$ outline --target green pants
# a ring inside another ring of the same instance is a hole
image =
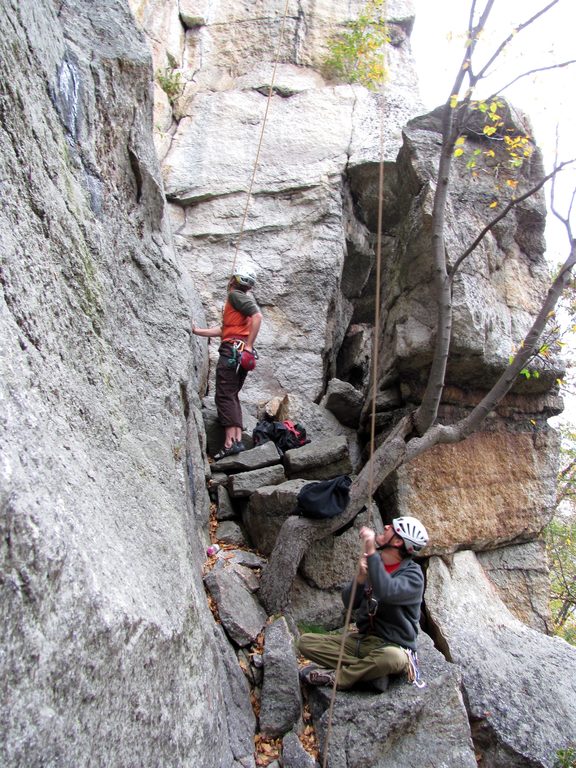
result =
[[[337,688],[346,689],[360,681],[370,681],[387,675],[407,672],[409,664],[406,651],[398,646],[386,644],[381,638],[373,635],[363,635],[351,632],[345,640],[341,666],[337,681]],[[331,635],[311,633],[301,635],[298,644],[298,649],[303,656],[329,669],[336,669],[341,652],[342,634]]]

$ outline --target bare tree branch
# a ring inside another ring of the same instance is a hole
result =
[[[558,172],[573,162],[557,163],[554,171],[525,193],[508,204],[481,232],[459,258],[449,274],[447,266],[445,236],[446,210],[455,143],[468,110],[474,85],[500,54],[513,35],[503,42],[476,78],[472,71],[472,56],[476,48],[479,33],[484,27],[495,0],[487,0],[478,25],[473,26],[476,4],[473,0],[469,24],[469,36],[464,57],[442,115],[442,143],[432,211],[432,237],[431,258],[433,263],[435,295],[437,303],[437,329],[432,362],[424,394],[420,406],[411,414],[402,418],[380,446],[376,449],[351,486],[349,504],[344,513],[333,519],[321,522],[292,516],[284,522],[271,555],[261,577],[260,597],[269,614],[283,610],[288,603],[294,579],[303,556],[312,543],[340,529],[354,518],[362,508],[372,503],[372,489],[381,486],[385,479],[401,465],[410,461],[436,445],[461,441],[473,432],[508,393],[522,370],[539,350],[539,341],[550,317],[564,289],[571,279],[571,272],[576,262],[576,248],[568,219],[557,214],[566,227],[570,241],[570,252],[557,277],[553,282],[520,350],[492,388],[466,417],[451,425],[436,424],[440,401],[443,393],[452,327],[452,283],[455,272],[491,229],[521,202],[537,192],[550,179],[556,180]],[[559,1],[554,0],[517,29],[515,34],[528,26]],[[471,84],[463,98],[459,98],[466,76]],[[453,109],[455,99],[461,102]]]
[[[531,197],[543,187],[549,180],[553,178],[566,167],[576,162],[576,158],[563,162],[555,168],[535,185],[518,197],[513,199],[485,226],[474,240],[458,258],[455,263],[449,271],[451,279],[453,279],[458,269],[466,258],[475,250],[485,237],[501,220],[505,218],[512,209],[525,200]]]
[[[550,206],[553,214],[564,226],[567,232],[568,238],[571,243],[573,240],[572,227],[570,222],[574,205],[576,200],[576,186],[573,188],[570,201],[568,205],[568,211],[564,217],[559,211],[556,204],[556,178],[554,178],[551,193],[551,201]],[[557,132],[556,143],[556,157],[558,152],[558,134]]]
[[[459,427],[462,431],[463,437],[470,435],[510,390],[521,370],[525,368],[538,349],[538,342],[547,322],[559,299],[570,280],[572,270],[576,262],[576,242],[572,240],[570,253],[552,284],[533,324],[525,338],[522,346],[512,362],[503,373],[494,386],[468,416],[460,422]]]
[[[474,20],[476,0],[472,4],[468,25],[468,38],[463,59],[454,83],[446,103],[449,107],[454,96],[459,96],[465,78],[468,76],[470,83],[467,94],[462,101],[467,102],[470,96],[477,79],[473,78],[472,69],[472,57],[478,42],[479,36],[485,26],[487,20],[494,4],[495,0],[488,0],[479,20],[478,24],[474,27]]]
[[[576,60],[569,60],[567,61],[547,66],[543,66],[524,72],[516,77],[501,88],[497,89],[490,97],[490,99],[497,97],[495,96],[502,93],[507,89],[519,81],[525,78],[538,73],[563,68],[571,65],[576,64]]]
[[[505,40],[503,40],[478,74],[477,81],[485,76],[486,72],[494,62],[501,55],[503,51],[516,36],[522,31],[534,23],[539,17],[543,15],[559,2],[559,0],[553,0],[549,4],[540,10],[530,18],[516,27],[508,36]]]

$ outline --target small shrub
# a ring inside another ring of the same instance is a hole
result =
[[[384,57],[384,46],[390,41],[384,16],[386,6],[384,0],[367,0],[366,4],[356,20],[347,23],[345,31],[335,35],[328,41],[328,54],[323,63],[323,72],[327,78],[348,83],[358,83],[373,90],[385,81],[387,74]]]
[[[298,628],[302,634],[309,633],[321,634],[327,632],[324,628],[319,625],[303,622],[298,624]]]
[[[156,71],[156,81],[158,84],[166,94],[171,104],[182,94],[183,84],[180,72],[176,71],[172,67],[168,67]]]
[[[576,768],[576,746],[570,746],[563,749],[558,749],[556,753],[556,759],[554,764],[554,768]]]

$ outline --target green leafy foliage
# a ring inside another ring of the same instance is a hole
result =
[[[562,637],[571,644],[576,645],[576,432],[566,426],[560,428],[561,436],[560,465],[557,481],[556,513],[545,532],[551,579],[550,588],[550,606],[554,633]]]
[[[158,84],[166,94],[171,104],[181,95],[184,85],[182,81],[180,72],[171,67],[167,67],[162,69],[157,70],[155,78]]]
[[[569,747],[557,750],[556,757],[553,768],[576,768],[576,746],[569,746]]]
[[[541,373],[547,370],[553,369],[558,363],[558,356],[563,350],[565,343],[562,337],[571,330],[567,329],[562,331],[555,312],[551,312],[548,317],[547,324],[542,334],[540,346],[531,358],[532,366],[522,368],[518,374],[526,379],[536,379],[540,378]],[[512,364],[517,354],[524,346],[522,342],[517,350],[516,348],[508,359],[509,364]],[[556,380],[557,385],[561,386],[564,382],[560,380]]]
[[[551,576],[551,599],[550,604],[554,634],[561,636],[569,643],[576,645],[576,523],[564,520],[557,515],[546,528],[546,538]]]
[[[557,490],[556,507],[565,506],[562,510],[568,517],[576,519],[576,432],[573,427],[568,425],[559,428],[561,437],[560,460],[560,467],[557,482]]]
[[[327,78],[348,83],[357,83],[374,90],[386,80],[387,70],[385,63],[384,49],[389,40],[385,16],[386,0],[368,0],[357,19],[346,24],[346,29],[330,38],[328,42],[328,53],[323,63],[323,71]]]
[[[504,199],[513,196],[518,184],[518,172],[533,153],[533,142],[529,135],[514,133],[507,128],[502,112],[506,104],[495,98],[487,101],[474,101],[470,103],[468,109],[483,116],[484,123],[475,141],[470,141],[470,135],[460,135],[455,141],[453,154],[455,158],[462,158],[466,163],[466,168],[471,172],[473,180],[481,174],[490,174],[494,179],[494,197],[489,204],[489,208],[497,208]],[[454,110],[459,106],[458,97],[452,96],[450,105]],[[479,148],[478,141],[483,139],[484,146]]]

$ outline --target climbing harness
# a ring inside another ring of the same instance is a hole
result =
[[[231,354],[227,361],[229,367],[236,369],[236,373],[238,373],[241,367],[246,370],[249,371],[254,369],[258,358],[258,353],[256,349],[248,350],[245,349],[245,342],[242,340],[233,340],[231,343]]]
[[[372,634],[374,630],[374,620],[378,609],[379,603],[377,599],[372,596],[373,590],[372,586],[370,584],[365,590],[365,598],[367,602],[367,611],[369,626],[369,630]]]
[[[236,368],[236,372],[238,372],[240,362],[240,358],[245,346],[245,342],[241,340],[234,340],[230,342],[231,348],[231,354],[227,361],[229,367]]]

